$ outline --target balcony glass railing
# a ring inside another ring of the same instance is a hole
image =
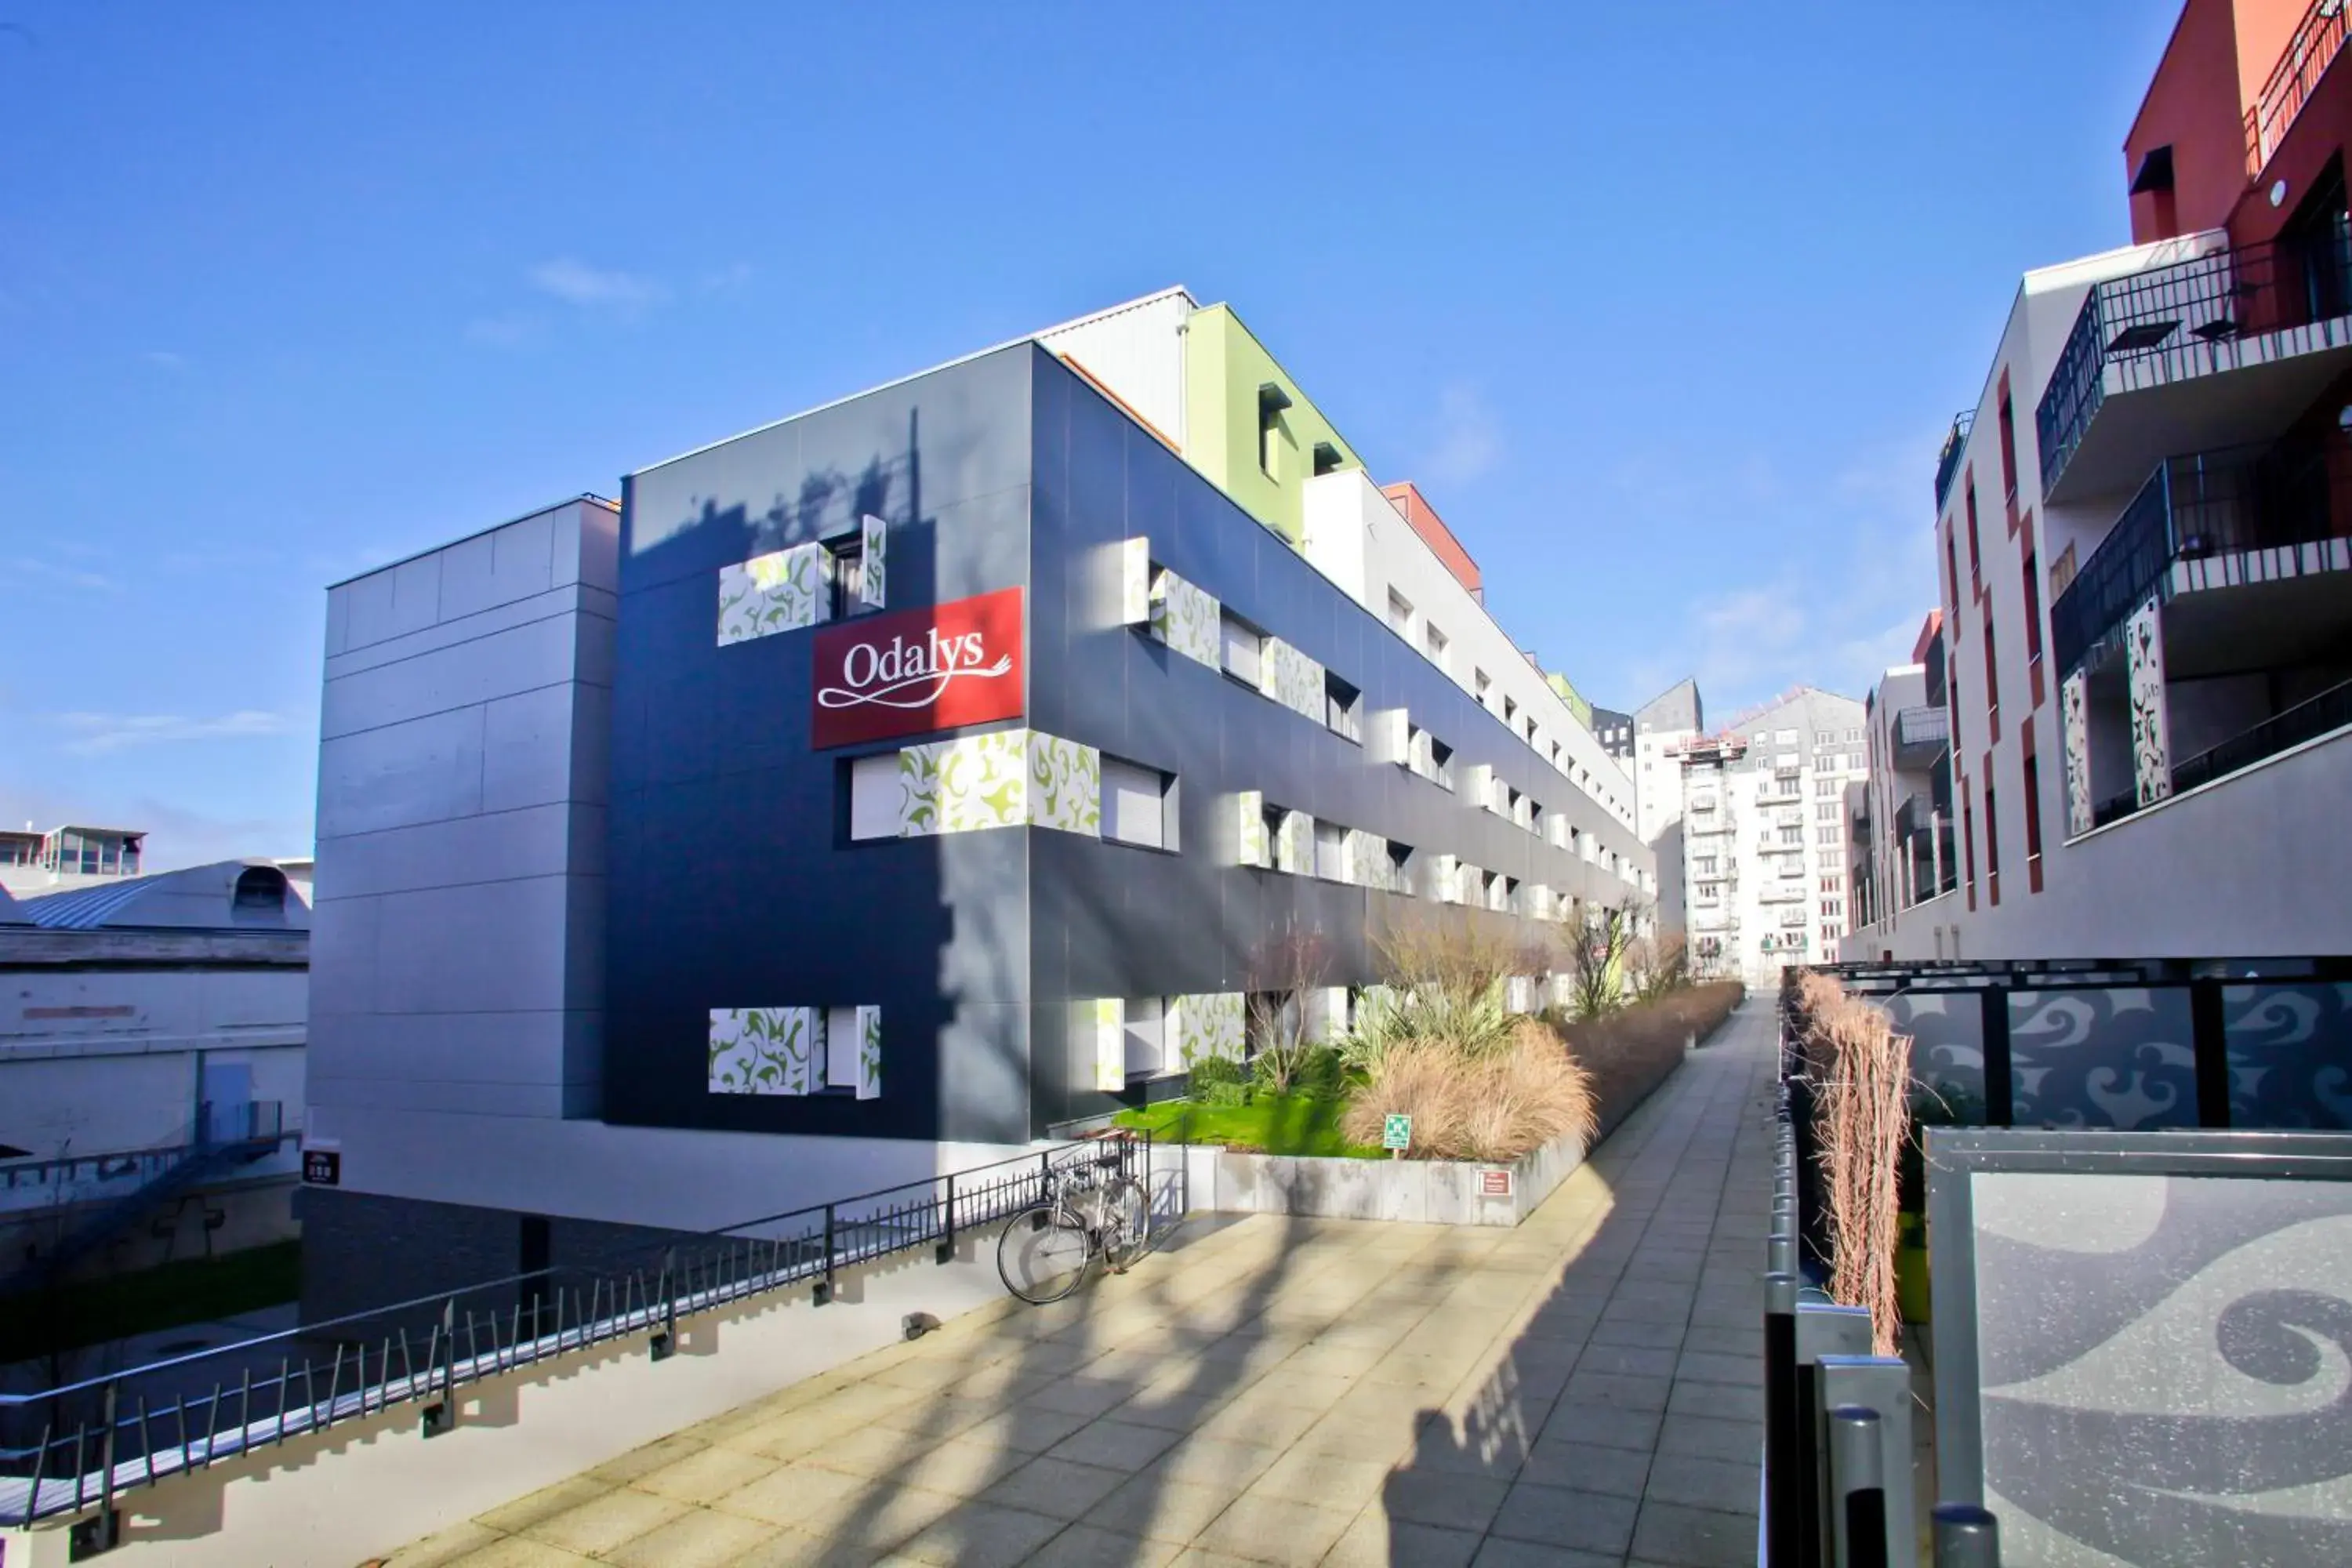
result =
[[[2315,0],[2255,101],[2246,111],[2245,122],[2248,177],[2257,178],[2285,137],[2347,37],[2347,0]]]
[[[1940,512],[1948,498],[1951,484],[1959,468],[1960,457],[1972,426],[1974,410],[1966,410],[1956,416],[1939,454],[1936,482],[1937,509]]]
[[[2053,489],[2104,399],[2104,370],[2109,363],[2158,353],[2200,341],[2210,343],[2289,328],[2346,314],[2352,294],[2352,247],[2344,214],[2319,233],[2227,249],[2110,279],[2091,289],[2035,412],[2044,494]]]
[[[1927,747],[1941,748],[1949,742],[1948,714],[1943,707],[1921,705],[1899,710],[1895,716],[1894,740],[1899,750]]]
[[[2074,672],[2151,593],[2168,593],[2172,562],[2303,543],[2335,536],[2337,527],[2324,455],[2274,447],[2173,458],[2161,463],[2050,609],[2053,643],[2061,677]]]

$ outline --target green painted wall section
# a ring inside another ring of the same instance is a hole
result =
[[[1589,731],[1592,728],[1593,716],[1591,706],[1588,700],[1583,699],[1565,676],[1557,672],[1548,672],[1546,678],[1547,683],[1570,709],[1580,725]]]
[[[1297,545],[1303,538],[1303,484],[1312,474],[1316,444],[1328,441],[1339,454],[1342,469],[1362,467],[1355,453],[1228,305],[1217,304],[1193,312],[1188,320],[1185,336],[1186,458],[1265,526]],[[1278,416],[1271,473],[1260,461],[1259,388],[1270,382],[1292,400]]]

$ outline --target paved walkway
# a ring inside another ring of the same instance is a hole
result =
[[[551,1568],[595,1561],[655,1568],[912,1563],[977,1568],[1005,1564],[1543,1564],[1549,1568],[1652,1563],[1706,1568],[1754,1563],[1761,1394],[1759,1269],[1769,1203],[1769,1005],[1753,1002],[1522,1226],[1508,1232],[1255,1217],[1191,1226],[1176,1247],[1055,1308],[982,1310],[689,1430],[399,1552],[395,1568]]]

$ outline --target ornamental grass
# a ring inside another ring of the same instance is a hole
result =
[[[1900,1170],[1909,1135],[1910,1038],[1895,1032],[1885,1012],[1848,994],[1827,976],[1808,972],[1798,979],[1798,1043],[1814,1094],[1816,1139],[1832,1256],[1828,1290],[1834,1301],[1870,1310],[1875,1354],[1895,1355],[1901,1320],[1895,1263],[1899,1239]]]

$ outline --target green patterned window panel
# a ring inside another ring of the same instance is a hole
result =
[[[1395,892],[1398,868],[1390,854],[1387,841],[1381,836],[1359,829],[1349,829],[1343,842],[1348,880],[1355,885]]]
[[[708,1089],[713,1094],[769,1095],[807,1095],[815,1085],[820,1049],[818,1010],[803,1007],[712,1008],[709,1013]]]
[[[1325,667],[1283,640],[1269,637],[1263,641],[1258,685],[1262,694],[1310,719],[1322,722],[1325,717]]]
[[[1290,811],[1283,815],[1275,845],[1276,869],[1288,874],[1308,876],[1314,875],[1314,819],[1305,812]]]
[[[1076,1003],[1082,1045],[1090,1064],[1090,1079],[1096,1089],[1113,1092],[1124,1089],[1126,1079],[1124,1002],[1120,998],[1084,1000]]]
[[[821,544],[810,543],[764,554],[719,570],[717,644],[721,647],[816,625],[828,617],[831,595],[831,557]]]
[[[1032,825],[1092,837],[1100,837],[1100,756],[1096,749],[1035,731],[1028,731],[1028,820]]]
[[[1259,791],[1240,792],[1235,797],[1237,840],[1237,864],[1268,869],[1274,863],[1271,838],[1265,819],[1264,797]]]
[[[1125,626],[1149,626],[1153,620],[1152,571],[1149,538],[1138,537],[1121,541],[1118,545],[1119,610],[1118,624]]]
[[[1157,575],[1151,587],[1151,631],[1173,651],[1214,669],[1222,668],[1221,606],[1217,599],[1173,573],[1163,569]]]
[[[859,1005],[856,1010],[859,1047],[856,1096],[861,1100],[879,1098],[881,1091],[881,1008],[877,1005]]]
[[[866,607],[878,609],[886,605],[887,576],[887,526],[883,519],[868,514],[861,518],[861,555],[859,566],[858,596],[860,604]]]
[[[1162,1040],[1177,1042],[1177,1059],[1187,1071],[1201,1060],[1214,1057],[1237,1062],[1245,1055],[1244,999],[1241,993],[1184,994],[1168,999]]]
[[[1034,825],[1098,837],[1100,829],[1100,763],[1097,750],[1037,731],[1015,729],[903,749],[899,754],[901,837]]]
[[[2088,833],[2095,825],[2092,788],[2089,766],[2084,673],[2079,669],[2068,677],[2060,689],[2068,837]]]

